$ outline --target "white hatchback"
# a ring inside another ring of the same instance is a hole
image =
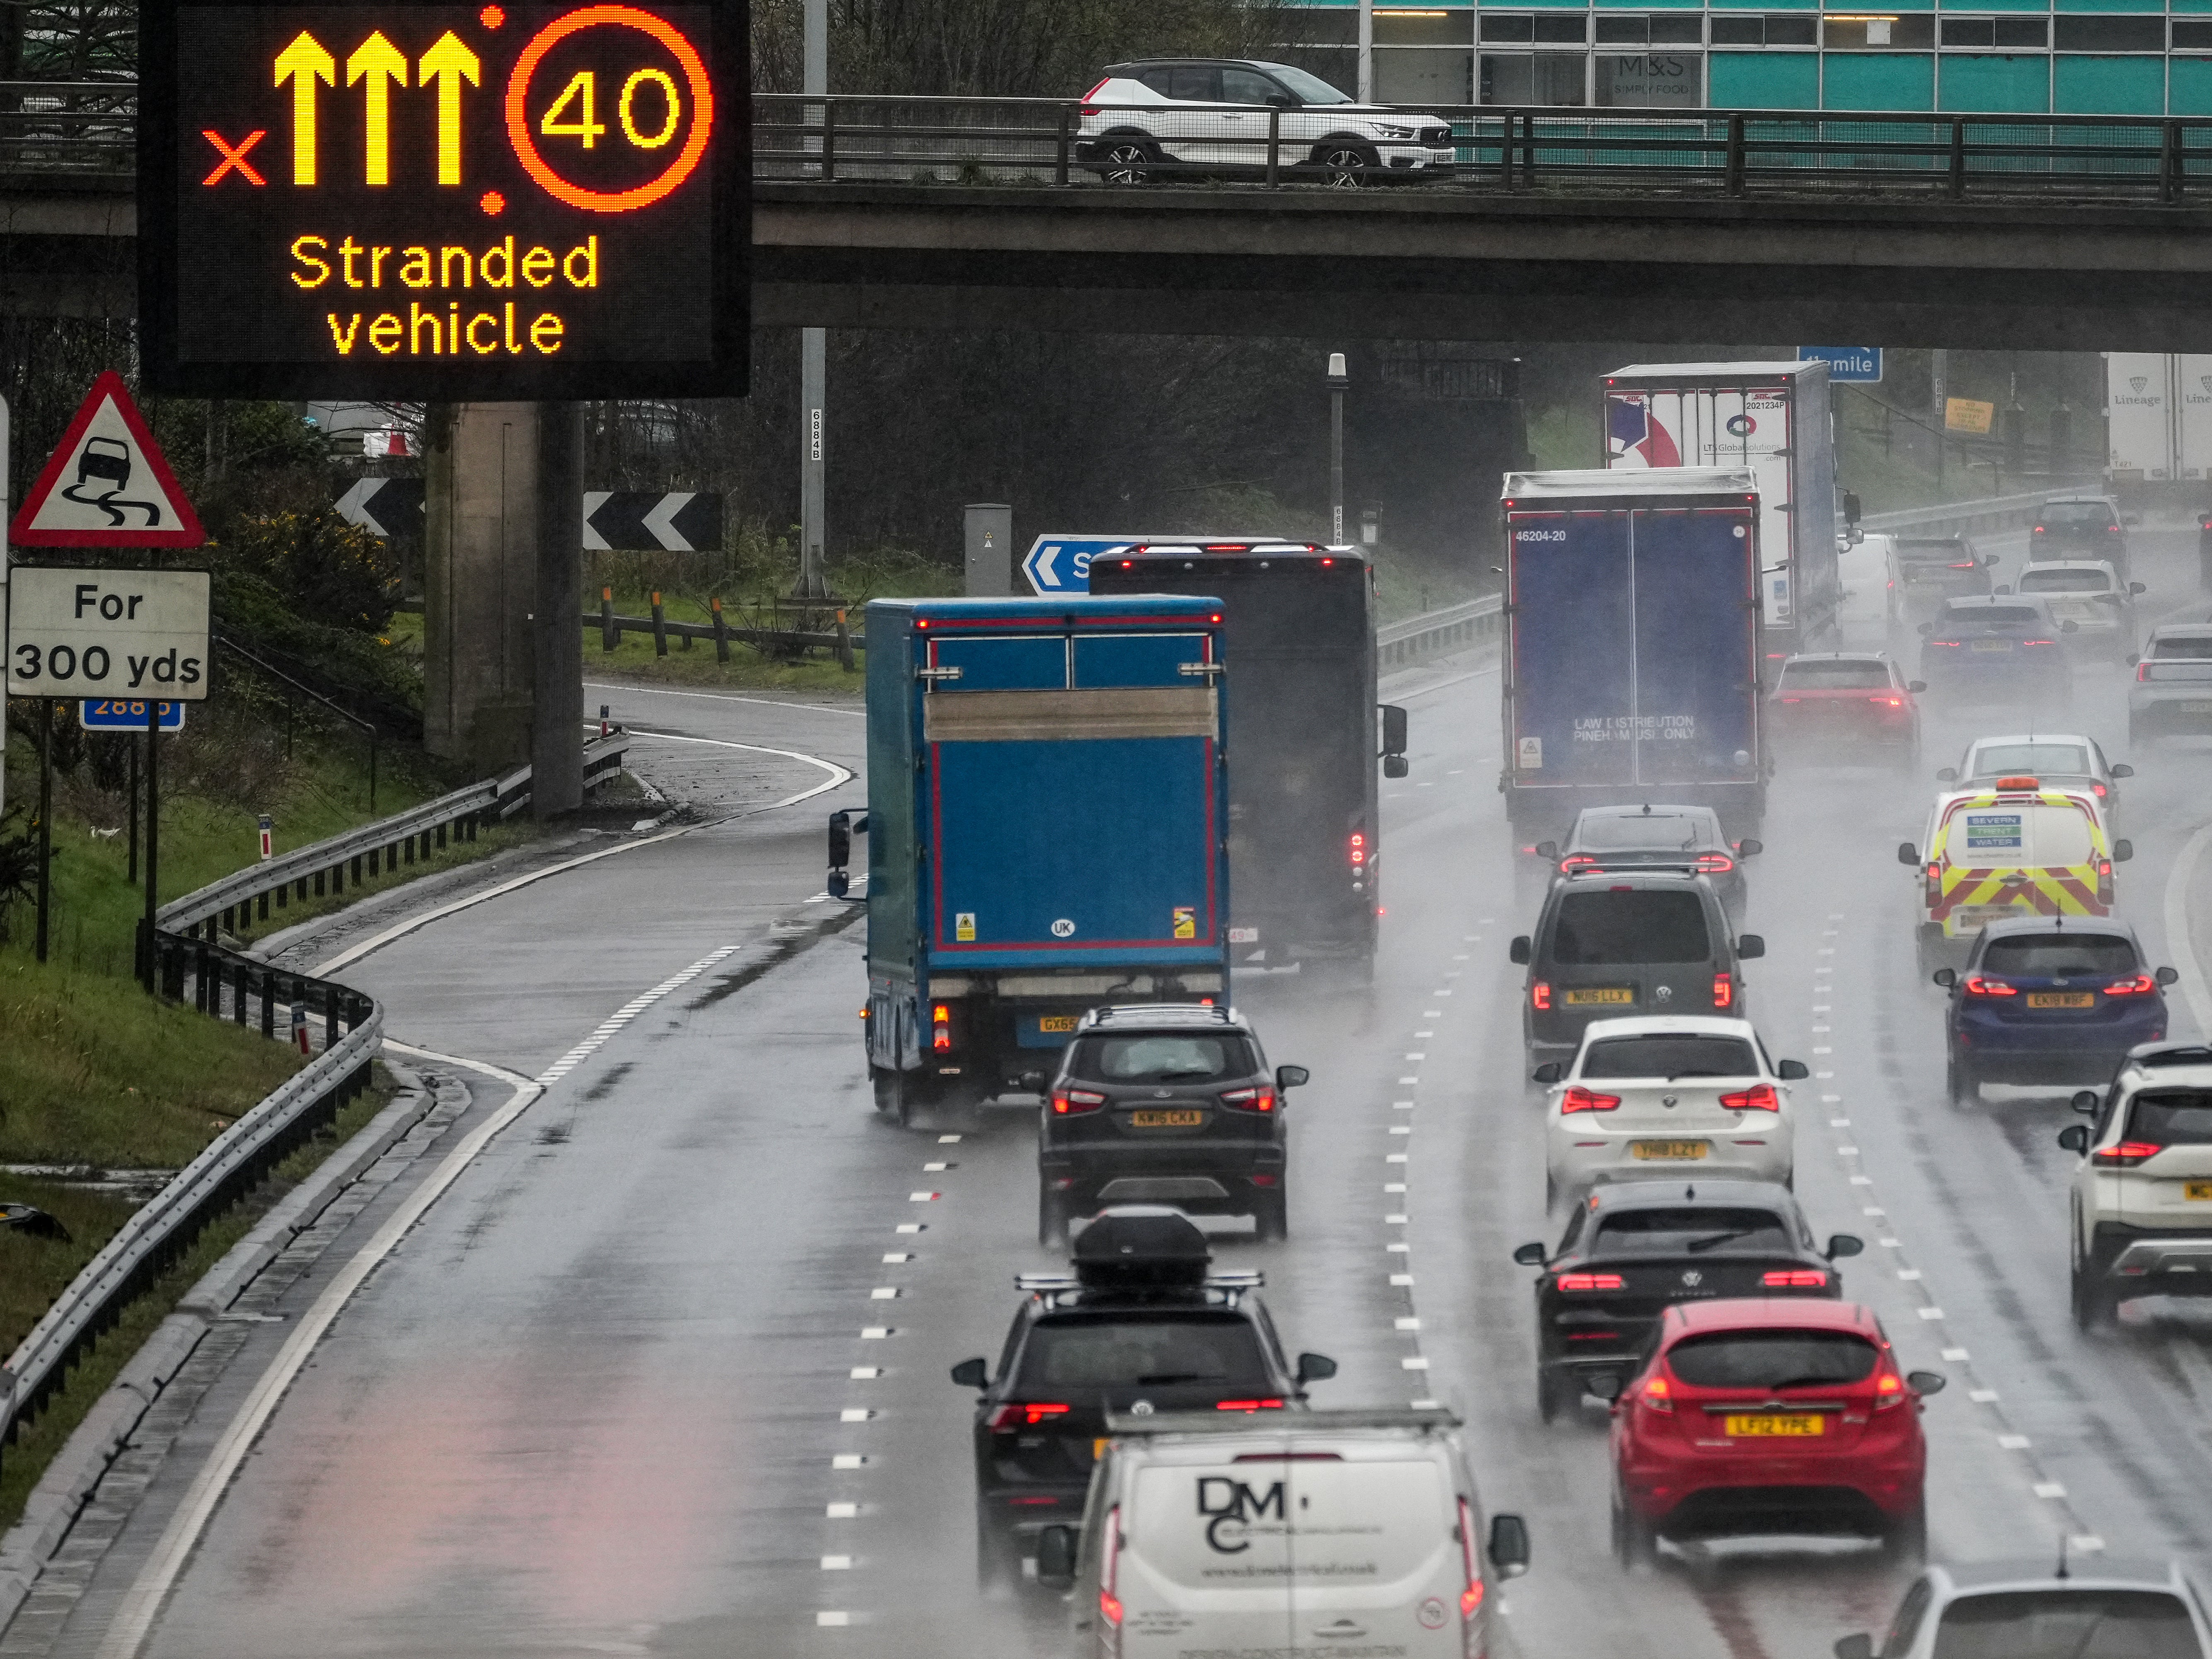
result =
[[[1716,1016],[1601,1019],[1588,1025],[1573,1061],[1540,1066],[1534,1079],[1550,1087],[1547,1115],[1547,1205],[1599,1183],[1685,1172],[1793,1184],[1794,1121],[1789,1084],[1809,1075],[1802,1061],[1772,1061],[1750,1022]]]

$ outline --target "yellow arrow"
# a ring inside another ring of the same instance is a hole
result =
[[[480,85],[480,60],[449,30],[419,59],[416,84],[428,87],[435,82],[438,97],[438,185],[456,186],[461,183],[460,82],[465,80],[471,86]]]
[[[312,34],[303,32],[275,60],[273,85],[282,87],[288,79],[293,82],[293,180],[295,185],[313,186],[317,183],[318,103],[316,82],[335,86],[336,64],[332,57]]]
[[[389,184],[390,137],[389,118],[389,86],[392,82],[404,87],[409,83],[409,61],[379,32],[374,32],[346,61],[346,82],[349,87],[365,80],[365,184],[374,187]]]

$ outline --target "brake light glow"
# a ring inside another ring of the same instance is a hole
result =
[[[1998,778],[1993,787],[1999,791],[2015,790],[2033,791],[2039,788],[2039,779],[2032,775],[2010,775]]]
[[[2128,996],[2150,994],[2156,989],[2156,982],[2150,975],[2138,975],[2133,977],[2117,981],[2105,988],[2106,994],[2112,996]]]
[[[1226,1412],[1252,1413],[1266,1409],[1282,1409],[1285,1402],[1280,1399],[1249,1399],[1217,1401],[1216,1410]]]
[[[994,1412],[987,1425],[993,1432],[1004,1432],[1020,1427],[1035,1427],[1050,1419],[1065,1415],[1072,1410],[1071,1406],[1066,1403],[1042,1402],[1030,1403],[1009,1402],[1000,1405]]]
[[[2022,645],[2030,647],[2041,646],[2055,646],[2058,643],[2056,640],[2031,638],[2023,641]]]
[[[1892,1371],[1886,1370],[1876,1379],[1875,1407],[1878,1410],[1888,1409],[1900,1404],[1906,1396],[1903,1380]]]
[[[1119,1508],[1116,1504],[1109,1510],[1102,1545],[1099,1605],[1102,1617],[1118,1633],[1124,1614],[1123,1604],[1115,1594],[1118,1581],[1119,1526]]]
[[[1237,1109],[1266,1115],[1276,1110],[1278,1102],[1275,1091],[1269,1087],[1254,1087],[1224,1092],[1220,1097],[1224,1103]]]
[[[2108,906],[2112,902],[2113,893],[2112,866],[2109,858],[2100,858],[2097,866],[2099,903]]]
[[[2105,798],[2107,793],[2106,787],[2104,784],[2092,781],[2091,787],[2094,793],[2100,799]]]
[[[1904,707],[1903,698],[1896,696],[1877,696],[1869,698],[1869,702],[1877,705],[1896,708]]]
[[[1075,1089],[1054,1090],[1052,1096],[1052,1109],[1055,1115],[1083,1115],[1098,1110],[1105,1105],[1107,1097],[1102,1093]]]
[[[1723,1109],[1740,1111],[1754,1109],[1778,1112],[1781,1107],[1778,1094],[1771,1084],[1760,1083],[1747,1090],[1721,1096],[1718,1103]]]
[[[1088,100],[1095,97],[1109,83],[1112,77],[1108,76],[1098,82],[1084,95],[1085,103],[1079,113],[1086,117],[1097,115],[1101,112],[1098,107],[1090,105]]]
[[[1645,1407],[1654,1411],[1671,1413],[1674,1408],[1668,1379],[1663,1376],[1655,1376],[1647,1380],[1640,1395]]]
[[[947,1051],[952,1047],[951,1033],[950,1029],[951,1013],[949,1006],[942,1003],[933,1006],[933,1048],[936,1051]]]
[[[1366,839],[1363,833],[1354,833],[1349,839],[1349,859],[1353,867],[1358,868],[1364,866],[1367,860]]]
[[[1925,902],[1930,908],[1942,902],[1941,865],[1931,860],[1925,867]]]
[[[1558,1275],[1556,1287],[1562,1291],[1619,1291],[1626,1287],[1622,1274],[1600,1273],[1565,1273]]]
[[[1485,1589],[1478,1563],[1473,1516],[1470,1505],[1465,1497],[1458,1500],[1459,1534],[1462,1545],[1465,1585],[1460,1601],[1462,1620],[1472,1620],[1484,1600]]]
[[[1589,855],[1578,854],[1570,855],[1561,860],[1560,868],[1563,874],[1571,874],[1579,870],[1595,866],[1597,860]]]
[[[2114,1167],[2135,1167],[2165,1150],[2161,1144],[2124,1140],[2112,1146],[2097,1150],[2092,1155],[2093,1163]]]
[[[2148,672],[2150,665],[2147,660],[2136,665],[2136,683],[2148,683],[2150,678]]]
[[[1826,1285],[1828,1277],[1823,1270],[1777,1270],[1763,1273],[1762,1284],[1768,1288],[1820,1288]]]
[[[1927,641],[1929,645],[1950,648],[1957,648],[1961,642],[1956,640],[1931,639]]]
[[[1968,997],[2008,997],[2018,995],[2017,988],[2005,981],[1979,975],[1973,975],[1966,979],[1963,988]]]
[[[1548,982],[1540,981],[1533,983],[1530,988],[1531,1003],[1534,1009],[1540,1012],[1549,1012],[1552,1008],[1552,988]]]
[[[1713,1006],[1717,1009],[1727,1009],[1732,1006],[1734,999],[1734,988],[1732,976],[1724,972],[1714,975],[1712,993]]]
[[[1726,873],[1735,870],[1735,860],[1725,854],[1708,853],[1698,855],[1696,867],[1699,873],[1710,874]]]
[[[1617,1109],[1621,1103],[1621,1097],[1598,1094],[1577,1085],[1569,1088],[1563,1098],[1561,1109],[1563,1115],[1587,1112],[1608,1112]]]

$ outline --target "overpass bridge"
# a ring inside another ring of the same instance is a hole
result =
[[[1155,148],[1142,185],[1108,185],[1086,168],[1075,100],[760,97],[755,100],[755,325],[1474,339],[1817,339],[1990,349],[2212,350],[2212,118],[1723,112],[1448,110],[1454,158],[1416,185],[1377,168],[1319,176],[1274,113],[1234,168],[1169,139]],[[135,304],[134,116],[127,88],[0,88],[0,305],[21,314],[127,314]]]

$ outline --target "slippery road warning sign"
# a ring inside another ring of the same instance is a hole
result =
[[[43,471],[27,491],[9,529],[10,538],[16,545],[187,548],[203,545],[205,534],[118,374],[109,371],[100,375]]]

